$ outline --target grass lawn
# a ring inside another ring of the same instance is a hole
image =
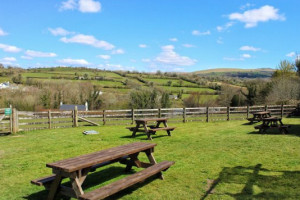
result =
[[[167,171],[163,173],[166,180],[152,179],[124,191],[112,197],[112,199],[193,199],[299,199],[300,193],[300,118],[284,118],[283,122],[292,126],[288,135],[278,134],[276,130],[272,131],[268,134],[258,134],[253,125],[246,125],[246,121],[200,122],[169,124],[177,127],[173,133],[172,137],[168,137],[165,132],[159,132],[153,137],[153,141],[147,141],[145,135],[141,134],[134,138],[130,138],[130,132],[124,126],[85,127],[36,131],[21,133],[14,135],[0,137],[0,199],[6,200],[23,199],[37,200],[47,198],[47,192],[41,187],[30,184],[30,180],[51,174],[50,168],[46,168],[45,164],[51,162],[100,150],[137,141],[157,143],[154,154],[157,161],[169,160],[177,162]],[[90,175],[83,186],[86,191],[98,188],[100,185],[104,185],[127,176],[122,165],[117,163],[97,170]],[[85,130],[97,130],[101,134],[85,136],[81,133]],[[147,159],[143,155],[141,159]],[[141,169],[133,168],[138,171]]]

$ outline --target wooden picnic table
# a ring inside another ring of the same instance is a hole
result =
[[[270,129],[274,128],[279,130],[282,134],[288,133],[288,128],[291,126],[285,125],[282,123],[282,119],[278,117],[267,117],[269,118],[264,118],[262,119],[263,123],[261,125],[255,126],[255,129],[259,129],[260,134],[261,133],[265,133],[268,129]]]
[[[168,119],[166,118],[145,118],[143,119],[135,119],[136,126],[134,127],[125,127],[128,129],[131,131],[132,131],[132,137],[134,137],[136,136],[136,132],[144,132],[146,133],[149,140],[152,140],[151,134],[155,134],[157,131],[161,131],[163,130],[167,132],[168,136],[171,136],[171,131],[172,131],[177,127],[168,127],[167,122]],[[156,123],[154,125],[150,125],[147,123],[152,122]],[[163,126],[165,127],[160,127],[161,124],[165,125]]]
[[[31,181],[33,184],[45,186],[49,191],[48,199],[53,200],[58,192],[66,196],[79,199],[90,200],[103,199],[124,189],[142,181],[151,176],[156,175],[163,179],[161,172],[166,170],[175,163],[167,160],[160,163],[157,163],[153,155],[155,144],[151,143],[136,142],[92,153],[51,163],[46,164],[47,167],[52,168],[53,175],[41,178]],[[90,192],[85,193],[82,188],[82,186],[89,172],[95,170],[95,169],[115,162],[119,162],[126,165],[126,171],[130,170],[134,166],[144,168],[146,169],[110,184]],[[138,156],[140,152],[144,152],[150,162],[143,162],[139,160]],[[67,187],[60,184],[64,178],[70,178],[71,183],[71,187]]]
[[[258,122],[262,121],[262,119],[266,118],[271,117],[271,113],[268,111],[263,111],[259,112],[255,112],[251,114],[253,114],[253,117],[251,118],[246,119],[249,121],[250,121],[251,125],[253,122]]]

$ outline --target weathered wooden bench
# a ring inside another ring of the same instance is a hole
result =
[[[150,133],[155,134],[157,130],[158,131],[164,131],[162,130],[166,131],[167,131],[167,132],[170,137],[171,133],[170,131],[172,131],[177,127],[164,127],[162,128],[155,128],[148,130]]]
[[[171,161],[163,161],[163,162],[153,165],[141,171],[129,176],[117,181],[103,187],[90,192],[84,194],[79,197],[79,199],[84,200],[100,200],[117,193],[138,183],[143,181],[148,178],[161,173],[161,171],[165,171],[175,163]]]
[[[53,175],[48,176],[37,179],[31,181],[31,183],[40,186],[45,186],[46,189],[49,189],[48,200],[54,199],[58,192],[63,195],[79,199],[101,199],[107,197],[146,179],[157,174],[162,180],[163,178],[162,171],[166,170],[175,163],[171,161],[164,161],[157,164],[157,163],[153,155],[155,145],[157,144],[151,143],[136,142],[134,143],[128,144],[100,151],[50,163],[47,163],[46,166],[52,168]],[[102,188],[86,193],[83,190],[82,185],[86,179],[88,173],[100,167],[110,164],[115,162],[119,162],[122,164],[126,164],[126,171],[130,170],[134,166],[146,169],[139,172]],[[144,152],[148,158],[149,162],[142,162],[138,157],[141,152]],[[70,186],[66,185],[62,185],[62,179],[69,178],[71,183]]]
[[[31,183],[38,186],[43,186],[47,189],[49,189],[50,186],[54,180],[56,175],[54,174],[47,176],[36,179],[35,180],[31,180]],[[91,173],[92,172],[96,170],[96,169],[116,162],[120,162],[122,164],[127,164],[129,156],[124,156],[124,157],[110,161],[105,162],[98,164],[95,165],[90,168]],[[63,178],[65,178],[64,176]]]

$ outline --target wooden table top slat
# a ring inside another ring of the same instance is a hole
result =
[[[136,122],[141,122],[156,121],[167,121],[167,118],[145,118],[143,119],[135,119]]]
[[[62,160],[55,162],[46,164],[46,166],[50,168],[57,169],[67,172],[74,172],[74,171],[90,167],[97,164],[116,159],[120,158],[124,156],[132,154],[153,148],[153,147],[157,145],[153,143],[135,142],[137,143],[132,143],[100,151],[84,155],[63,160]]]

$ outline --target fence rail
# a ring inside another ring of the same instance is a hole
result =
[[[251,113],[261,111],[270,111],[272,116],[276,116],[283,117],[289,115],[295,111],[297,107],[296,105],[266,105],[264,106],[254,106],[232,107],[208,107],[186,108],[137,109],[115,110],[103,110],[83,111],[79,111],[76,109],[72,111],[54,111],[34,112],[18,111],[15,109],[11,109],[12,111],[10,115],[5,115],[5,108],[0,108],[0,133],[14,133],[20,131],[26,131],[42,129],[47,129],[62,128],[82,126],[95,125],[99,124],[106,125],[120,125],[133,124],[135,119],[141,118],[162,117],[169,118],[169,122],[181,122],[185,123],[194,121],[205,122],[217,121],[242,120],[251,117]]]

